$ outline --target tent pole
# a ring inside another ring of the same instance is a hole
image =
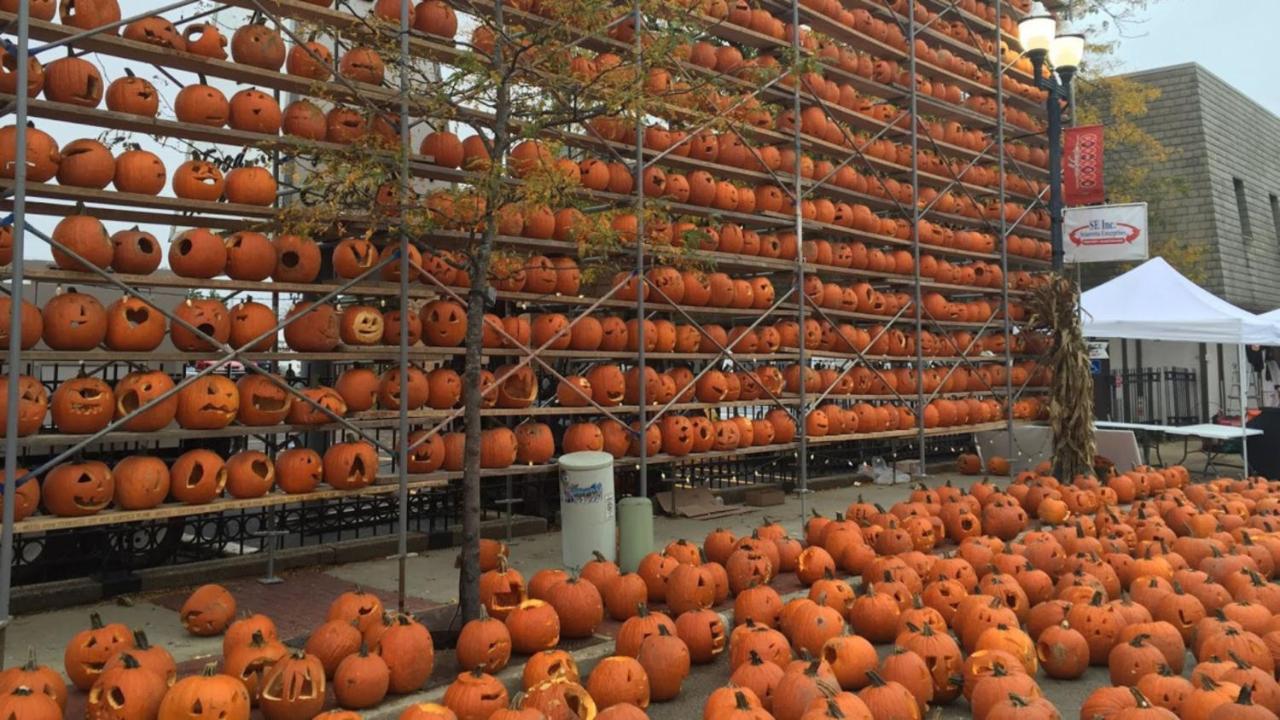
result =
[[[1248,378],[1246,351],[1245,345],[1241,343],[1238,348],[1238,359],[1240,382],[1241,420],[1241,430],[1243,473],[1245,479],[1249,478],[1249,472],[1247,440]]]

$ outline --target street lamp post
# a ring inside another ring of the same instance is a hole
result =
[[[1063,223],[1064,215],[1062,153],[1062,129],[1064,102],[1070,102],[1072,80],[1083,56],[1085,40],[1083,35],[1065,28],[1059,33],[1056,20],[1038,0],[1018,26],[1019,39],[1023,50],[1032,61],[1034,76],[1038,87],[1047,92],[1046,106],[1048,127],[1050,201],[1052,260],[1054,270],[1062,270],[1064,251]],[[1046,78],[1044,71],[1046,61],[1051,68]]]

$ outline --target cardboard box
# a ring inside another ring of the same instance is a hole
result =
[[[745,491],[745,501],[747,505],[755,507],[766,507],[782,505],[785,503],[785,494],[780,488],[756,488]]]

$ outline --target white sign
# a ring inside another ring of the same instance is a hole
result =
[[[1084,263],[1147,260],[1149,255],[1147,203],[1134,203],[1130,204],[1068,208],[1065,213],[1064,232],[1064,258],[1066,263]]]
[[[1087,341],[1088,353],[1089,360],[1105,360],[1109,359],[1108,348],[1109,350],[1109,341]]]

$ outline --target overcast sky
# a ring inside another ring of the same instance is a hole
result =
[[[1146,12],[1146,22],[1130,26],[1119,50],[1124,69],[1135,71],[1195,61],[1280,116],[1280,86],[1269,72],[1263,72],[1263,65],[1275,66],[1275,53],[1280,52],[1275,30],[1280,26],[1280,0],[1157,0]]]

